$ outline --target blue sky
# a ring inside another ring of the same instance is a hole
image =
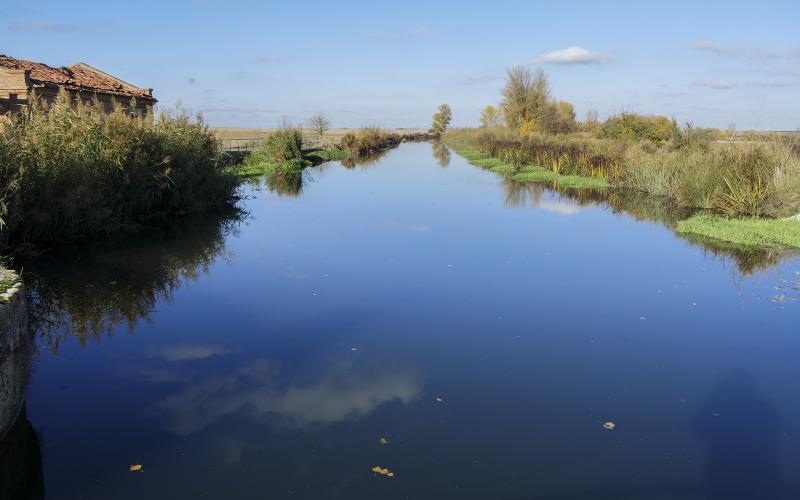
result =
[[[385,2],[338,1],[268,2],[228,0],[101,1],[15,3],[9,0],[0,19],[0,52],[57,66],[81,60],[138,85],[153,87],[162,107],[174,107],[178,101],[187,109],[202,113],[211,124],[274,127],[283,115],[299,123],[318,110],[328,113],[334,126],[353,127],[375,124],[392,127],[427,127],[438,103],[448,102],[454,110],[454,125],[476,125],[481,107],[498,102],[505,69],[515,65],[541,65],[550,75],[554,96],[574,103],[580,118],[592,107],[603,116],[625,110],[663,114],[704,126],[794,130],[800,127],[800,1],[658,2],[599,1]]]

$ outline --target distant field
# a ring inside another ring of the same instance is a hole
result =
[[[262,138],[277,130],[273,128],[271,129],[228,127],[211,127],[211,131],[220,139],[247,139]],[[323,137],[323,142],[336,142],[348,132],[357,132],[359,129],[336,128],[327,131]],[[386,129],[387,131],[400,134],[409,133],[422,133],[428,131],[421,129]],[[303,129],[303,136],[317,136],[314,132],[308,129]]]

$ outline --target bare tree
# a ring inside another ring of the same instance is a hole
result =
[[[322,143],[322,139],[324,135],[330,128],[330,121],[324,113],[320,112],[313,115],[309,120],[309,127],[312,131],[318,135],[320,144]]]

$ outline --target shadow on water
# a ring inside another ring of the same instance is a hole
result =
[[[781,433],[781,422],[777,409],[758,393],[755,379],[745,371],[735,370],[715,386],[693,421],[691,432],[707,442],[708,449],[706,467],[706,499],[711,500],[775,500],[783,497],[779,444]]]
[[[61,344],[72,335],[83,345],[90,339],[99,340],[104,334],[110,336],[122,326],[131,332],[140,321],[147,321],[159,301],[168,300],[183,283],[194,280],[208,271],[215,260],[225,254],[225,238],[236,231],[244,215],[238,212],[224,215],[185,218],[171,225],[114,239],[89,242],[16,263],[22,270],[28,293],[31,327],[50,349],[57,352]]]
[[[504,178],[499,182],[504,194],[506,207],[514,208],[528,205],[541,206],[544,202],[544,193],[548,191],[554,193],[558,200],[564,200],[580,207],[597,206],[608,208],[615,214],[625,214],[639,221],[646,221],[658,223],[673,231],[676,235],[690,244],[699,247],[708,254],[726,261],[731,261],[742,275],[751,275],[771,268],[790,258],[797,256],[797,252],[779,248],[770,248],[748,247],[700,236],[674,232],[678,221],[691,215],[693,211],[677,207],[664,198],[637,191],[616,189],[567,188],[561,187],[554,183],[528,182],[519,182]]]
[[[692,420],[689,431],[695,437],[705,442],[706,452],[704,482],[700,484],[659,484],[636,487],[620,486],[605,486],[588,490],[580,490],[525,497],[529,499],[552,500],[575,498],[600,500],[610,499],[677,498],[715,500],[776,500],[786,498],[800,498],[800,488],[784,488],[782,476],[780,441],[782,433],[781,419],[777,408],[758,392],[755,377],[743,370],[733,370],[714,386]]]
[[[29,378],[32,358],[32,348],[29,336],[12,339],[11,332],[0,332],[0,498],[5,499],[31,500],[44,498],[44,486],[42,456],[39,438],[28,419],[24,404],[25,394]]]

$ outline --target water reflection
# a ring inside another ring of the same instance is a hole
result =
[[[708,455],[706,467],[706,477],[707,499],[712,500],[771,500],[781,498],[782,483],[779,446],[781,434],[781,422],[777,409],[757,392],[755,380],[749,373],[737,370],[732,372],[715,386],[695,418],[692,427],[693,434],[705,440],[708,446]]]
[[[437,163],[440,167],[445,168],[450,165],[451,157],[451,153],[449,148],[445,144],[440,141],[432,142],[432,151],[433,157]]]
[[[591,206],[609,207],[613,213],[621,213],[631,216],[638,221],[647,221],[659,223],[674,231],[679,220],[690,215],[691,211],[676,206],[667,199],[632,190],[563,188],[551,183],[519,182],[503,177],[500,181],[506,207],[515,208],[528,205],[567,215],[577,213],[582,207]],[[798,255],[794,251],[778,248],[769,248],[747,247],[696,235],[675,233],[679,237],[691,244],[702,248],[708,255],[732,262],[742,275],[751,275],[771,268]],[[546,192],[551,192],[555,196],[545,196]]]
[[[41,448],[38,436],[28,420],[24,404],[25,391],[27,387],[30,370],[32,349],[28,337],[12,338],[11,332],[0,332],[0,499],[10,499],[31,500],[44,498],[44,486]]]
[[[258,420],[268,420],[279,425],[298,427],[329,424],[362,418],[384,404],[394,401],[408,404],[417,398],[421,390],[421,380],[412,369],[381,369],[373,367],[359,367],[349,363],[332,364],[314,376],[287,380],[279,363],[266,359],[258,359],[236,368],[229,373],[203,377],[188,384],[178,392],[159,401],[150,410],[150,414],[157,416],[168,431],[185,436],[198,432],[224,418],[236,415]]]
[[[30,313],[34,328],[55,352],[63,341],[74,334],[83,346],[89,339],[98,339],[105,334],[111,336],[120,326],[132,331],[140,321],[148,321],[157,303],[169,300],[176,289],[186,282],[208,272],[212,263],[225,252],[225,238],[236,231],[243,215],[239,212],[184,219],[176,224],[112,240],[97,241],[40,257],[20,265],[25,269],[23,277],[29,290]]]

